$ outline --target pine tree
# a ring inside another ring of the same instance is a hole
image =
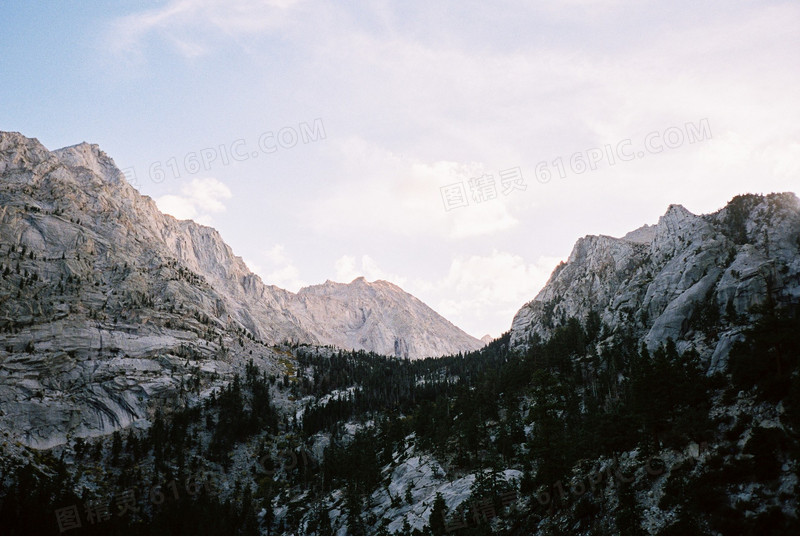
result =
[[[642,533],[641,522],[642,508],[638,505],[633,488],[633,483],[618,483],[618,506],[615,512],[615,516],[617,529],[620,535],[638,535]]]
[[[445,535],[446,531],[446,523],[447,509],[445,501],[441,493],[437,491],[429,520],[429,524],[432,535]]]
[[[404,516],[402,529],[401,531],[402,535],[411,535],[412,533],[412,529],[406,517]]]
[[[112,459],[112,464],[117,464],[119,460],[119,456],[122,450],[122,441],[121,436],[119,431],[114,431],[113,436],[111,453]]]
[[[244,535],[254,535],[258,534],[258,523],[252,502],[252,490],[250,485],[248,484],[244,490],[241,509],[242,531]]]
[[[348,534],[353,535],[366,535],[366,529],[363,520],[361,516],[362,512],[362,501],[352,485],[348,484],[346,491],[345,505],[345,509],[347,513]]]
[[[327,506],[323,505],[320,512],[318,528],[318,535],[333,535],[332,525],[329,513]]]

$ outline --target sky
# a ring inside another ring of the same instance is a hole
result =
[[[698,214],[716,211],[736,194],[798,191],[800,168],[800,5],[796,2],[664,2],[608,0],[524,1],[414,1],[217,0],[0,2],[0,130],[17,131],[55,149],[85,141],[99,144],[141,193],[153,197],[164,212],[213,226],[263,281],[292,290],[329,280],[347,282],[358,276],[397,283],[470,334],[498,336],[509,328],[515,312],[537,294],[558,262],[567,259],[577,238],[591,234],[618,236],[657,220],[675,202]]]

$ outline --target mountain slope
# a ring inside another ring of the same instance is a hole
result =
[[[566,318],[573,317],[583,320],[592,312],[596,312],[610,333],[628,330],[652,348],[672,338],[680,351],[694,346],[706,360],[705,366],[712,372],[724,368],[732,343],[741,338],[742,327],[747,324],[751,308],[768,300],[790,303],[800,299],[800,202],[793,193],[778,194],[737,196],[723,209],[708,215],[695,215],[679,205],[671,205],[655,226],[645,226],[621,238],[587,236],[577,241],[568,260],[557,267],[541,292],[515,315],[511,330],[511,345],[522,349],[532,335],[546,336]]]
[[[29,203],[49,231],[17,229],[18,238],[32,241],[28,248],[50,248],[48,233],[82,238],[87,234],[101,244],[100,258],[126,257],[145,265],[159,258],[166,258],[201,277],[210,286],[208,290],[218,303],[214,307],[223,317],[247,330],[257,337],[271,343],[287,340],[324,344],[349,341],[336,333],[341,323],[338,319],[309,309],[309,296],[326,296],[318,289],[297,295],[274,286],[263,284],[232,251],[214,229],[188,221],[180,221],[161,213],[150,198],[140,195],[126,183],[111,159],[96,146],[83,143],[50,153],[37,142],[12,133],[3,133],[2,141],[4,181],[23,187],[7,193],[3,208]],[[480,344],[429,309],[420,319],[424,324],[405,323],[402,330],[387,321],[400,318],[387,310],[374,318],[372,333],[385,351],[384,340],[398,339],[401,347],[408,347],[405,336],[419,343],[410,345],[412,352],[396,354],[417,358],[438,354],[447,354],[479,348]],[[343,306],[336,314],[348,316],[352,301],[360,300],[359,292],[371,297],[381,292],[391,299],[392,306],[422,312],[420,301],[395,286],[360,283],[347,293],[337,293],[337,303]],[[51,219],[53,210],[83,222],[81,226],[68,226],[62,219]],[[362,338],[353,347],[378,352],[378,348],[370,347],[370,338]],[[62,253],[66,244],[57,244],[57,253]],[[295,314],[295,310],[306,318],[302,322]],[[330,334],[329,338],[319,338],[314,334]],[[371,306],[377,311],[381,304],[376,303]],[[418,331],[407,335],[403,330]]]
[[[299,291],[293,312],[318,339],[346,349],[363,349],[389,356],[409,357],[440,356],[481,348],[483,343],[461,331],[422,302],[392,283],[381,280],[370,283],[361,277],[348,284],[342,284],[329,281],[324,284],[307,287]],[[442,338],[439,334],[448,334],[448,338]]]
[[[373,299],[375,284],[356,285],[329,305],[325,296],[299,295],[263,283],[225,243],[215,229],[162,214],[153,201],[128,185],[112,160],[96,146],[84,143],[50,152],[35,140],[15,133],[0,133],[0,403],[0,427],[18,432],[26,444],[47,448],[71,437],[108,433],[147,418],[152,401],[196,396],[229,380],[234,369],[254,355],[265,368],[279,373],[278,354],[270,346],[286,341],[325,345],[334,344],[416,358],[436,353],[449,354],[481,347],[481,343],[450,324],[409,295],[392,285],[391,300]],[[370,309],[370,325],[359,332],[349,318],[356,307]],[[402,323],[387,309],[396,307],[415,315],[420,324]],[[357,335],[338,334],[349,326]]]
[[[0,425],[31,446],[45,447],[62,443],[71,437],[104,434],[139,422],[146,424],[152,407],[159,401],[181,402],[229,381],[234,367],[255,345],[261,365],[275,370],[273,352],[255,340],[273,333],[313,339],[282,313],[279,302],[283,295],[270,289],[252,297],[246,309],[237,302],[254,279],[246,273],[242,262],[223,265],[213,259],[235,259],[214,230],[162,215],[151,199],[141,196],[125,182],[111,160],[95,146],[81,144],[54,152],[19,134],[0,134],[0,263],[3,276],[0,280],[0,400],[3,404]]]

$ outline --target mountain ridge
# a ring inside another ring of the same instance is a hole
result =
[[[742,323],[734,322],[770,296],[780,301],[796,300],[800,295],[800,202],[793,192],[764,195],[749,194],[736,197],[723,208],[706,215],[695,215],[679,204],[671,204],[655,225],[641,227],[619,238],[601,235],[587,235],[576,242],[567,260],[556,267],[542,290],[519,310],[512,321],[511,345],[522,349],[532,335],[545,336],[566,317],[584,319],[593,311],[612,332],[628,326],[651,349],[669,338],[675,341],[680,351],[692,347],[706,350],[711,359],[706,365],[711,373],[723,368],[730,346],[740,338]],[[721,334],[707,334],[695,328],[701,312],[732,319]]]
[[[282,315],[295,318],[292,302],[299,295],[270,284],[264,283],[258,275],[250,271],[240,256],[235,255],[216,229],[188,220],[179,220],[160,212],[152,199],[139,194],[126,183],[123,175],[116,167],[112,159],[95,144],[84,142],[49,152],[35,139],[28,139],[18,133],[5,133],[5,138],[11,137],[24,145],[31,145],[28,140],[37,146],[33,152],[45,161],[52,155],[62,160],[65,164],[90,171],[88,177],[80,177],[96,185],[98,180],[104,180],[131,196],[134,202],[134,209],[144,210],[150,218],[145,220],[159,224],[159,229],[152,229],[151,234],[167,243],[177,258],[191,269],[209,278],[214,286],[221,285],[230,294],[244,302],[241,290],[261,299],[273,308],[283,305]],[[311,326],[296,326],[294,330],[283,325],[282,330],[266,330],[247,319],[239,319],[246,328],[262,339],[276,342],[282,339],[293,339],[310,343],[328,344],[333,342],[320,340]],[[458,342],[452,346],[444,344],[439,346],[445,354],[458,351],[479,348],[478,340],[467,335],[453,325],[455,333],[446,335]],[[405,357],[420,358],[430,355],[431,350],[420,344],[412,345],[410,354]],[[371,348],[368,342],[341,342],[353,344],[350,348],[377,351],[386,349]],[[422,304],[419,300],[391,283],[393,290]],[[364,289],[369,289],[371,285],[381,285],[379,280],[367,285]],[[401,338],[403,334],[394,334]]]
[[[325,307],[326,297],[312,297],[304,302],[291,292],[265,284],[223,240],[217,230],[161,213],[153,200],[132,188],[114,163],[97,145],[83,143],[50,152],[39,142],[17,133],[0,133],[0,366],[2,373],[0,426],[17,433],[26,445],[45,448],[65,442],[69,438],[108,434],[120,428],[148,421],[154,401],[184,402],[225,384],[252,356],[263,369],[282,375],[286,369],[277,346],[289,342],[370,350],[401,357],[422,358],[432,353],[451,354],[483,346],[402,291],[390,293],[409,320],[418,315],[419,323],[386,324],[393,320],[379,301],[371,301],[348,287],[334,306]],[[369,307],[370,321],[363,329],[325,315],[345,315],[351,308],[346,299],[361,300],[359,307]],[[349,334],[333,336],[340,327],[351,328]],[[425,333],[432,327],[445,333]]]

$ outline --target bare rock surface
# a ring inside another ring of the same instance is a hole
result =
[[[114,163],[97,145],[83,143],[53,151],[18,133],[0,132],[0,426],[31,447],[45,448],[65,442],[71,437],[100,435],[147,420],[154,401],[184,402],[224,383],[252,357],[264,368],[280,373],[278,345],[289,342],[360,349],[411,359],[478,349],[484,345],[445,320],[421,302],[388,282],[327,283],[294,293],[261,282],[212,228],[162,214],[152,199],[132,189]]]
[[[299,291],[293,312],[318,340],[346,349],[359,349],[370,350],[379,354],[409,358],[446,355],[481,348],[484,343],[461,331],[422,302],[392,283],[381,280],[370,283],[360,276],[348,285],[329,281],[324,284],[306,287]]]
[[[651,349],[671,338],[681,351],[692,346],[702,353],[710,373],[724,369],[731,346],[740,336],[742,327],[752,321],[753,308],[769,299],[779,303],[800,301],[800,200],[792,193],[738,196],[722,209],[709,215],[695,215],[680,205],[671,205],[656,225],[642,227],[620,238],[589,236],[579,239],[567,261],[556,267],[546,285],[535,298],[520,309],[513,320],[511,331],[511,345],[522,349],[535,334],[546,338],[558,324],[571,316],[584,321],[591,312],[597,312],[610,333],[629,330]],[[724,330],[718,333],[712,318],[723,321]]]

